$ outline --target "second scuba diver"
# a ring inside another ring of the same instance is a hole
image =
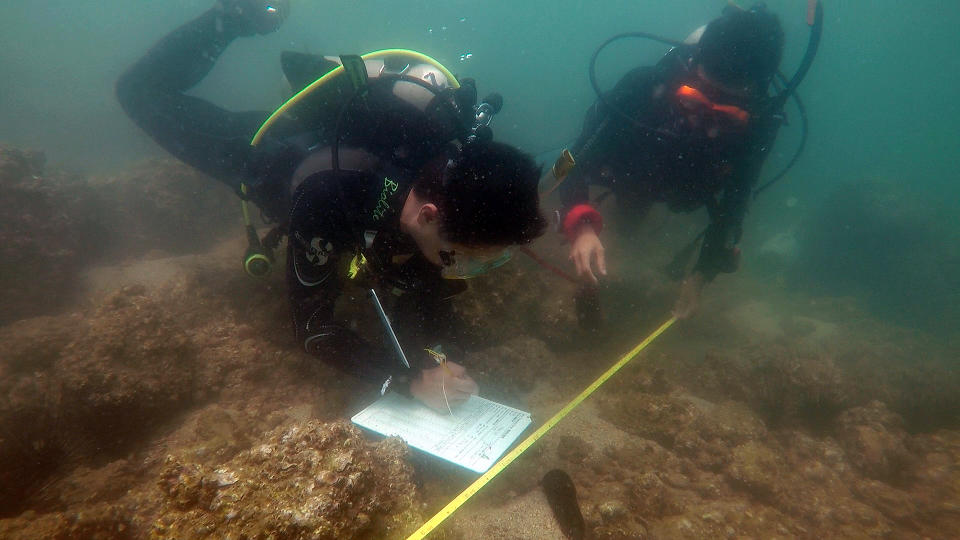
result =
[[[778,18],[760,5],[748,10],[729,5],[721,16],[693,33],[686,41],[675,45],[655,66],[638,67],[624,75],[612,91],[598,95],[598,101],[587,111],[581,135],[571,150],[578,163],[559,189],[562,204],[561,227],[571,245],[570,255],[579,276],[594,283],[607,272],[604,250],[600,237],[604,219],[589,199],[588,185],[599,185],[611,190],[624,217],[642,217],[654,202],[665,202],[672,211],[687,212],[706,206],[710,219],[699,256],[690,274],[684,279],[673,315],[683,319],[695,313],[703,287],[721,273],[735,272],[739,264],[742,223],[756,182],[782,122],[782,105],[806,72],[819,39],[820,12],[804,64],[785,91],[772,96],[768,93],[781,61],[785,37]],[[591,82],[595,83],[591,64]]]
[[[297,338],[307,351],[350,372],[407,392],[436,409],[467,398],[478,389],[463,367],[450,361],[439,367],[425,354],[410,355],[410,368],[404,367],[393,351],[351,331],[349,322],[334,319],[334,305],[343,288],[354,281],[380,290],[402,341],[417,350],[457,335],[450,298],[467,287],[463,280],[495,268],[510,258],[510,247],[530,242],[545,230],[537,196],[538,169],[530,156],[492,139],[487,124],[500,105],[476,104],[476,88],[469,80],[457,82],[445,68],[416,53],[400,51],[367,58],[353,57],[330,58],[292,53],[282,55],[283,72],[296,91],[342,65],[343,73],[267,123],[269,112],[231,112],[184,93],[201,81],[234,38],[276,31],[288,14],[288,1],[221,0],[210,10],[166,36],[118,79],[117,96],[126,113],[162,147],[183,161],[221,181],[252,202],[287,235],[287,280]],[[272,256],[258,253],[248,258],[248,270],[267,267]],[[249,225],[252,248],[261,242]],[[265,242],[274,246],[279,234]]]

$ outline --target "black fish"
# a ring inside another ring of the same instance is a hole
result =
[[[541,484],[556,520],[566,537],[572,540],[581,540],[585,538],[586,529],[584,520],[580,509],[574,484],[569,475],[562,470],[554,469],[544,475]]]

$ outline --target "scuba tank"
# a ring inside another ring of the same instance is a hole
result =
[[[425,157],[440,153],[453,141],[459,140],[461,146],[491,139],[490,121],[503,105],[500,94],[490,94],[478,105],[475,85],[471,79],[460,81],[444,66],[432,58],[419,52],[402,49],[388,49],[362,55],[320,56],[286,52],[280,57],[286,79],[297,92],[268,117],[251,140],[252,147],[260,146],[267,137],[272,141],[292,141],[305,154],[318,147],[329,145],[331,149],[331,169],[340,169],[340,145],[344,142],[361,142],[374,148],[379,156],[409,170],[415,170]],[[262,242],[250,222],[246,184],[241,185],[241,202],[248,239],[248,247],[244,260],[244,270],[253,277],[262,277],[268,274],[273,261],[272,251],[285,233],[282,225],[273,229]]]

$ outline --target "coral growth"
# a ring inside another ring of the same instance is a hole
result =
[[[391,438],[375,444],[367,443],[356,428],[341,422],[327,424],[311,421],[278,428],[248,450],[214,468],[183,461],[172,456],[168,458],[158,484],[164,496],[162,514],[155,520],[151,533],[152,538],[205,538],[210,535],[255,538],[378,538],[399,537],[422,519],[415,503],[417,491],[412,482],[412,467],[406,462],[407,448],[402,441]]]

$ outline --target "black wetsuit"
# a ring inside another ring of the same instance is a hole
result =
[[[257,148],[249,143],[269,112],[230,112],[201,99],[183,94],[208,73],[218,57],[239,33],[213,9],[166,36],[118,80],[117,96],[127,114],[165,149],[183,161],[240,191],[241,182],[251,188],[251,198],[271,220],[288,223],[287,282],[297,336],[307,351],[360,376],[381,380],[392,374],[404,373],[395,353],[384,345],[380,335],[365,341],[334,318],[334,305],[346,280],[355,279],[367,285],[375,280],[386,294],[381,298],[397,323],[397,332],[411,350],[454,335],[456,322],[449,298],[466,287],[462,281],[442,280],[439,268],[425,259],[409,237],[399,230],[399,216],[417,171],[430,160],[442,155],[449,138],[423,136],[426,121],[415,109],[391,101],[392,95],[372,91],[343,134],[337,170],[333,168],[328,135],[332,126],[303,126],[296,117],[284,117]],[[376,117],[360,118],[375,108],[379,98],[387,111]],[[358,288],[360,302],[369,302],[364,290]]]
[[[706,205],[711,219],[695,269],[711,280],[720,272],[732,272],[736,266],[736,247],[753,187],[781,123],[773,117],[753,117],[747,127],[722,131],[714,138],[707,137],[703,126],[693,126],[674,100],[675,90],[691,78],[684,64],[687,57],[683,48],[676,48],[654,67],[638,67],[625,75],[605,97],[608,102],[636,120],[631,122],[610,111],[599,101],[587,111],[582,132],[571,151],[578,163],[560,188],[565,230],[572,238],[580,221],[599,221],[599,213],[590,206],[588,185],[609,187],[617,198],[619,207],[634,216],[641,216],[653,202],[664,202],[674,211],[689,212]],[[749,110],[750,103],[731,103]]]

